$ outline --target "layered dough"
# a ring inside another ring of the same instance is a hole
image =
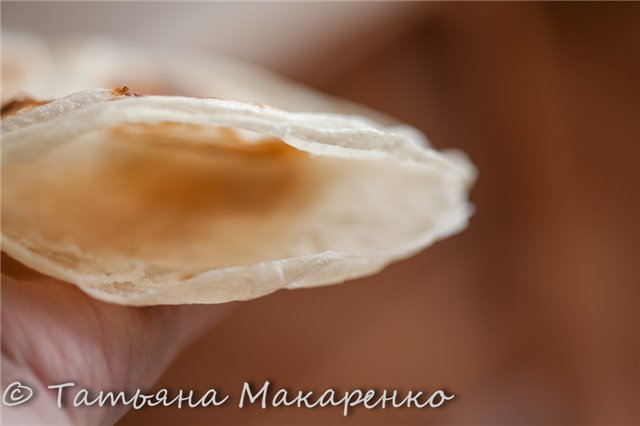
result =
[[[422,145],[402,129],[386,128],[364,118],[323,114],[290,113],[262,105],[216,99],[130,96],[126,91],[90,90],[3,118],[2,211],[2,251],[38,271],[72,283],[97,298],[117,303],[136,305],[191,303],[218,303],[257,297],[277,290],[330,284],[376,272],[392,261],[412,255],[434,241],[464,228],[471,211],[466,195],[475,175],[472,166],[458,156],[446,156]]]

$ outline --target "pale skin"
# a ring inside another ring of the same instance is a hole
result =
[[[25,404],[15,407],[2,407],[2,424],[113,424],[125,413],[126,407],[74,408],[68,399],[62,409],[57,407],[57,390],[47,389],[48,385],[70,382],[94,390],[120,390],[151,389],[154,383],[171,362],[191,341],[218,321],[231,309],[231,305],[192,305],[158,306],[138,308],[105,303],[92,298],[71,285],[36,273],[2,255],[2,389],[17,379],[35,389],[35,397]],[[71,390],[68,395],[73,396],[75,391]]]

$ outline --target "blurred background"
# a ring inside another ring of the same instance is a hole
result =
[[[633,424],[639,422],[640,374],[638,310],[640,274],[640,169],[640,4],[634,3],[135,3],[2,3],[2,26],[45,36],[96,33],[153,45],[215,53],[259,64],[317,89],[373,107],[423,130],[437,148],[457,147],[469,154],[481,173],[471,198],[478,208],[468,230],[372,277],[333,287],[281,292],[242,304],[175,361],[156,387],[206,389],[216,386],[236,397],[242,382],[269,380],[281,388],[319,390],[360,388],[450,390],[457,398],[441,409],[356,410],[345,419],[337,409],[241,409],[229,404],[214,410],[157,408],[128,413],[118,425],[171,424]]]

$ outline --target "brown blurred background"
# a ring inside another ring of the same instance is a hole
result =
[[[481,173],[471,197],[478,209],[468,230],[372,277],[340,286],[278,293],[243,304],[175,361],[156,387],[207,389],[214,386],[237,397],[243,381],[270,382],[291,389],[362,388],[450,390],[457,398],[442,409],[357,410],[345,419],[339,409],[239,409],[232,404],[213,409],[157,408],[128,413],[119,425],[168,424],[638,424],[640,399],[640,360],[638,352],[640,151],[640,3],[482,3],[281,3],[149,4],[105,3],[64,5],[2,4],[3,24],[48,35],[94,31],[142,41],[197,48],[256,62],[327,92],[375,107],[423,130],[437,148],[456,147],[467,152]]]

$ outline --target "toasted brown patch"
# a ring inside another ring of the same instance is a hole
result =
[[[111,89],[111,93],[115,96],[131,96],[135,97],[142,96],[138,94],[130,91],[130,89],[126,86],[122,86],[117,88]]]
[[[29,97],[20,97],[22,98],[17,98],[6,103],[1,107],[0,114],[1,118],[5,118],[9,116],[19,114],[49,103],[52,101],[50,100],[45,100],[37,101]]]
[[[313,202],[315,193],[321,187],[305,153],[285,158],[268,152],[273,146],[258,148],[247,153],[221,147],[207,151],[205,145],[185,150],[186,141],[167,140],[156,145],[171,126],[150,126],[140,134],[119,134],[117,138],[107,129],[87,134],[85,143],[70,144],[28,164],[19,162],[3,167],[3,231],[10,236],[31,235],[35,225],[45,241],[62,241],[62,246],[47,246],[45,255],[61,264],[72,266],[77,260],[63,247],[69,240],[92,256],[112,258],[119,264],[109,271],[115,274],[127,265],[116,259],[138,259],[146,263],[146,272],[150,275],[177,274],[176,279],[186,281],[193,274],[216,267],[241,265],[289,255],[289,241],[297,241],[297,234],[288,226],[293,217]],[[176,125],[181,137],[189,140],[190,130]],[[268,241],[275,248],[265,250],[262,241]],[[286,150],[288,145],[278,142]]]
[[[190,150],[203,153],[233,155],[247,158],[256,157],[281,157],[286,156],[290,158],[309,156],[277,138],[266,135],[261,139],[251,142],[244,140],[238,132],[231,128],[209,127],[192,124],[188,124],[169,122],[155,124],[126,124],[115,127],[111,130],[121,137],[134,137],[138,141]]]

